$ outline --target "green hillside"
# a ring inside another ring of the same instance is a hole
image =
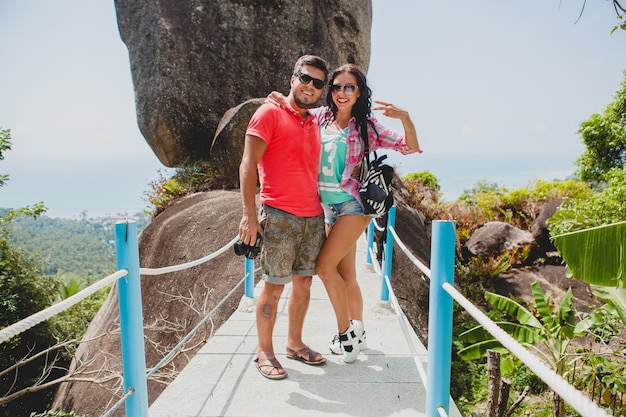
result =
[[[22,248],[41,265],[43,274],[60,278],[67,276],[79,277],[85,284],[90,284],[116,271],[115,250],[115,234],[114,227],[119,218],[109,217],[72,219],[43,217],[36,219],[25,217],[16,218],[9,226],[10,231],[9,240],[17,246]],[[133,217],[137,223],[139,232],[146,227],[150,220],[149,216],[142,214],[138,214]]]

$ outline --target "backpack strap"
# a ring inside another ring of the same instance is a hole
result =
[[[360,131],[361,137],[364,143],[364,157],[367,163],[367,167],[369,168],[370,164],[369,155],[370,151],[369,146],[369,141],[367,125],[367,118],[365,118],[361,123],[361,127]]]

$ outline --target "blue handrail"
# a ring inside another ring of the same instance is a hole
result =
[[[386,236],[382,257],[382,277],[391,277],[391,273],[393,254],[393,237],[391,233],[391,230],[395,225],[396,206],[392,206],[388,214],[388,220],[385,232]],[[381,292],[380,301],[389,301],[389,289],[386,280],[382,278],[381,283]]]
[[[441,405],[449,414],[450,382],[452,344],[453,306],[453,299],[442,287],[443,282],[454,283],[455,232],[455,224],[451,221],[434,221],[432,227],[431,254],[431,278],[429,296],[428,345],[428,365],[426,399],[426,417],[437,417],[437,410]]]
[[[138,417],[148,417],[148,403],[144,336],[138,244],[137,235],[137,226],[135,222],[125,222],[115,224],[117,269],[127,269],[128,275],[118,280],[119,303],[124,390],[125,394],[132,392],[126,402],[126,410],[127,416]]]

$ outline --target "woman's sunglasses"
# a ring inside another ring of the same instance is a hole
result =
[[[333,84],[330,88],[332,93],[337,93],[343,90],[343,91],[346,95],[350,95],[354,93],[356,89],[356,86],[351,84],[347,84],[343,86],[342,86],[338,84]]]
[[[325,85],[325,81],[315,78],[311,77],[310,75],[299,72],[295,73],[297,74],[293,74],[298,78],[301,83],[306,84],[310,83],[312,81],[315,88],[319,90],[323,89],[324,85]]]

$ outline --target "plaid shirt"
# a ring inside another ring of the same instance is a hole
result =
[[[346,140],[347,149],[346,158],[346,163],[340,183],[340,188],[352,196],[362,205],[359,191],[359,182],[358,178],[359,168],[364,156],[364,145],[356,125],[356,120],[353,116],[349,122]],[[380,149],[391,149],[404,155],[416,152],[406,144],[404,136],[390,130],[381,124],[373,117],[368,118],[374,125],[377,132],[374,132],[368,122],[368,135],[370,152]],[[332,113],[329,107],[319,107],[309,111],[318,118],[320,126],[332,118]]]

